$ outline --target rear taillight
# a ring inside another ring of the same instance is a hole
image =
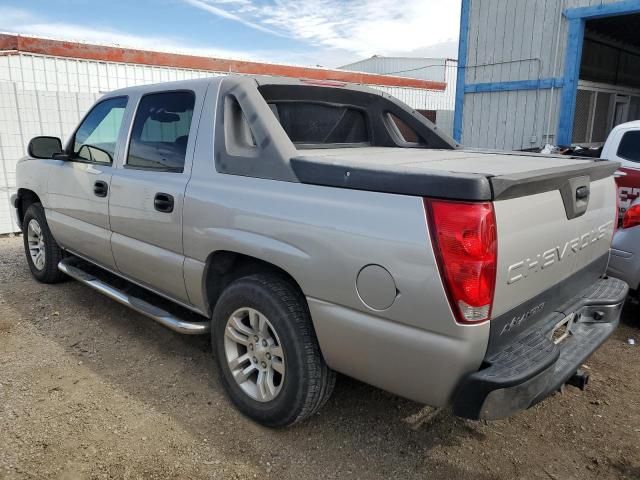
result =
[[[621,221],[620,216],[620,194],[618,188],[616,184],[616,197],[615,206],[616,210],[615,215],[613,227],[613,233],[614,235],[616,231],[620,225]]]
[[[640,225],[640,204],[638,204],[630,207],[625,213],[622,222],[622,228],[624,229],[634,227]]]
[[[429,229],[441,276],[456,319],[461,323],[476,323],[490,319],[495,288],[497,253],[497,240],[495,214],[492,203],[471,203],[425,199],[424,203],[429,223]]]

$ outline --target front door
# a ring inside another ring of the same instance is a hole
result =
[[[117,147],[127,101],[127,97],[116,97],[107,99],[95,105],[83,120],[67,147],[68,160],[58,160],[56,165],[51,168],[51,174],[48,180],[48,200],[47,221],[57,241],[61,246],[90,259],[108,268],[115,268],[110,246],[110,233],[108,207],[111,179],[114,168],[113,162],[117,152]]]
[[[197,122],[192,122],[197,93],[190,90],[150,93],[141,97],[133,122],[128,149],[122,166],[113,173],[109,205],[112,234],[111,246],[118,270],[130,278],[174,299],[188,303],[183,274],[182,214],[185,189],[190,175],[190,159],[192,155]]]

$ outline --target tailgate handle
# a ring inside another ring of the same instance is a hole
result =
[[[581,176],[567,180],[560,189],[561,194],[565,209],[566,216],[568,220],[582,216],[587,210],[589,202],[590,192],[590,176]]]
[[[579,200],[583,200],[589,197],[590,191],[589,186],[581,186],[576,189],[576,199]]]

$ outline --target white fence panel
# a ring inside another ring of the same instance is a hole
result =
[[[33,137],[40,135],[53,135],[64,139],[68,137],[82,116],[101,94],[95,93],[25,90],[13,82],[0,82],[0,234],[12,233],[19,230],[14,217],[10,197],[16,190],[16,163],[25,154],[27,142]]]

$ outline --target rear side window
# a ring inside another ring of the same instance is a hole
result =
[[[279,102],[270,104],[271,109],[279,120],[283,128],[293,143],[298,145],[347,144],[369,143],[370,141],[365,113],[358,109],[347,106],[304,102]]]
[[[96,105],[85,118],[75,133],[74,144],[74,159],[84,161],[108,164],[112,162],[116,147],[116,143],[122,123],[123,117],[127,102],[127,97],[118,97],[105,100]]]
[[[196,94],[190,91],[175,91],[149,94],[142,97],[134,121],[126,166],[130,168],[136,168],[175,172],[183,172],[187,147]]]
[[[626,160],[640,163],[640,131],[629,131],[624,134],[619,145],[617,152],[617,156]]]
[[[389,112],[388,117],[397,134],[403,142],[414,144],[425,143],[415,131],[415,130],[408,125],[394,114],[390,113]]]

